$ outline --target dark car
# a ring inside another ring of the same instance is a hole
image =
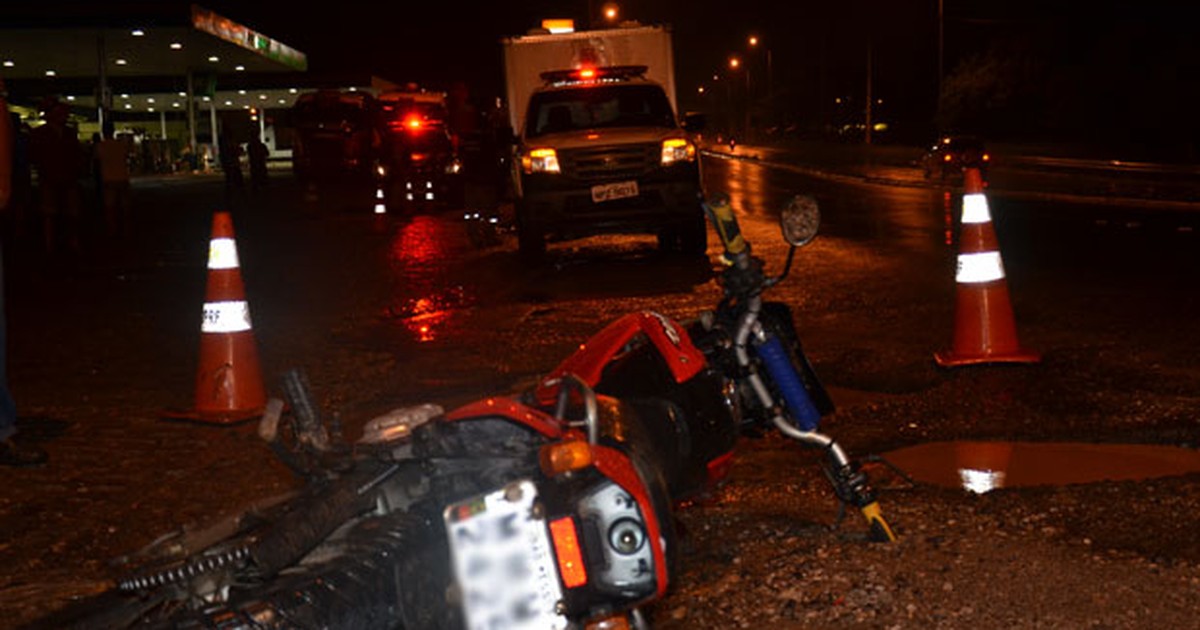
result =
[[[293,170],[298,179],[304,182],[319,180],[326,182],[341,181],[348,177],[358,181],[370,181],[380,140],[377,124],[377,104],[374,98],[368,93],[331,90],[321,90],[300,95],[290,112],[295,131],[293,150]]]
[[[979,168],[981,177],[986,178],[990,156],[983,141],[977,137],[948,135],[940,138],[921,158],[921,165],[925,178],[931,178],[936,174],[941,178],[960,176],[965,168]]]

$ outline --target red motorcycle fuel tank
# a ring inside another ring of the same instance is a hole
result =
[[[686,329],[671,319],[651,310],[642,310],[619,318],[594,335],[543,379],[533,393],[539,405],[552,405],[558,393],[560,379],[569,374],[579,377],[599,394],[630,401],[629,409],[641,419],[634,421],[619,416],[616,421],[626,435],[642,435],[653,443],[649,450],[669,481],[673,497],[678,499],[715,486],[724,479],[730,468],[737,436],[738,413],[726,395],[720,375],[709,369],[705,355],[693,342]],[[629,421],[641,425],[645,430],[630,430]]]
[[[645,310],[622,316],[597,333],[544,378],[535,393],[539,402],[551,402],[557,394],[557,380],[566,374],[574,374],[594,388],[599,382],[605,367],[611,360],[620,355],[625,346],[639,333],[644,333],[663,357],[678,384],[688,380],[704,369],[706,362],[704,355],[692,342],[686,331],[673,320],[654,311]]]

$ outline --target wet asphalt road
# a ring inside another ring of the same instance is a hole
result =
[[[51,465],[41,470],[6,471],[8,489],[0,497],[0,566],[0,598],[17,619],[103,583],[114,572],[105,561],[143,545],[164,532],[285,489],[293,483],[245,427],[207,427],[161,421],[162,410],[190,405],[211,213],[226,206],[219,178],[183,177],[141,181],[135,189],[139,230],[131,240],[88,242],[84,255],[45,257],[27,242],[6,243],[11,377],[26,433],[50,451]],[[294,366],[308,371],[324,411],[339,417],[351,435],[363,420],[395,406],[431,400],[451,405],[488,394],[510,391],[549,369],[581,340],[621,313],[647,307],[686,319],[718,298],[710,262],[659,255],[649,237],[606,237],[552,246],[547,266],[532,269],[518,263],[513,236],[463,219],[459,210],[380,217],[345,199],[311,199],[282,174],[267,190],[232,203],[244,277],[267,389],[277,391],[277,375]],[[775,227],[775,210],[797,191],[816,195],[824,211],[823,236],[799,254],[793,276],[774,295],[795,307],[810,357],[842,406],[869,406],[946,384],[930,357],[952,340],[957,190],[916,183],[898,186],[816,178],[747,161],[710,160],[705,164],[709,189],[729,193],[750,241],[772,269],[786,254]],[[1179,212],[1087,202],[1038,201],[997,190],[990,195],[1022,342],[1045,353],[1045,370],[1072,370],[1085,361],[1118,364],[1088,385],[1126,392],[1130,378],[1157,380],[1166,396],[1200,378],[1188,348],[1196,348],[1198,237]],[[934,421],[881,416],[876,421],[894,426],[838,427],[841,438],[859,452],[875,452],[940,436]],[[1015,420],[979,429],[987,438],[1056,430]],[[1116,413],[1100,390],[1080,415]],[[1088,437],[1111,438],[1131,427],[1099,421]],[[1185,436],[1189,420],[1154,425],[1160,435]]]

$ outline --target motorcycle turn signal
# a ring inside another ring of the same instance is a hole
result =
[[[549,477],[553,477],[565,473],[585,468],[592,465],[594,458],[590,445],[586,441],[575,439],[544,445],[539,452],[539,464],[544,474]]]

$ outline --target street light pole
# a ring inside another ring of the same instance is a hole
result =
[[[872,40],[868,37],[867,52],[866,77],[867,78],[865,91],[866,95],[865,124],[865,144],[870,145],[872,142],[872,128],[873,124],[872,117],[873,98],[872,89]]]
[[[944,0],[938,0],[938,40],[937,53],[938,57],[937,61],[938,65],[937,72],[937,91],[935,105],[935,110],[940,112],[940,108],[944,67],[944,17],[943,8]]]

